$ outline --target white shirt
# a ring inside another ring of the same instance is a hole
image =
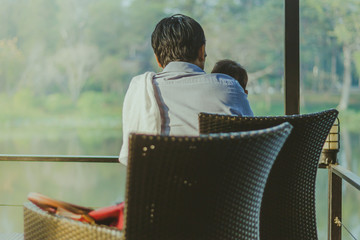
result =
[[[154,84],[158,93],[159,104],[162,120],[162,134],[171,135],[199,135],[198,118],[198,113],[203,112],[232,115],[253,116],[247,97],[243,89],[237,81],[228,75],[222,74],[207,74],[200,68],[194,64],[183,62],[171,62],[159,73],[154,76]]]
[[[128,134],[131,132],[144,132],[144,128],[137,129],[136,125],[139,121],[146,121],[141,125],[146,128],[147,125],[158,126],[159,128],[150,127],[146,133],[172,135],[194,136],[199,135],[198,118],[198,113],[203,112],[221,114],[247,116],[253,116],[247,97],[243,89],[237,81],[228,75],[222,74],[207,74],[200,68],[193,64],[185,62],[171,62],[159,73],[153,75],[152,81],[154,98],[139,96],[144,93],[152,95],[151,91],[147,91],[139,90],[139,83],[147,81],[145,76],[151,76],[144,74],[133,78],[125,97],[123,111],[123,144],[119,159],[121,163],[127,165]],[[151,107],[156,100],[158,106],[156,110],[145,107],[141,108],[144,112],[140,112],[139,104],[145,106],[144,99],[151,100]],[[142,114],[147,117],[138,117]],[[137,81],[137,85],[132,83]],[[152,114],[153,118],[149,118]],[[133,111],[137,112],[135,115]]]

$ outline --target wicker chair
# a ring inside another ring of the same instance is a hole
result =
[[[200,133],[206,134],[211,133],[254,130],[266,128],[285,122],[289,122],[294,128],[279,154],[269,175],[264,194],[261,208],[260,221],[260,237],[262,240],[271,239],[299,239],[303,240],[310,239],[318,239],[317,232],[315,209],[315,186],[318,163],[325,140],[338,114],[338,110],[333,109],[325,111],[311,114],[285,116],[261,117],[239,117],[200,113],[199,118]]]
[[[125,208],[125,240],[166,240],[200,240],[225,239],[240,240],[259,239],[259,219],[261,199],[269,171],[276,157],[292,128],[290,124],[286,123],[269,129],[244,133],[214,134],[198,137],[181,137],[155,136],[132,134],[130,137]]]
[[[84,240],[88,239],[101,240],[118,240],[123,239],[123,234],[119,230],[105,226],[94,225],[80,222],[68,218],[55,215],[41,209],[29,201],[24,204],[24,240]]]

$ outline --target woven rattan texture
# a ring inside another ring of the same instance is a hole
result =
[[[260,235],[262,240],[271,239],[299,239],[303,240],[312,239],[317,239],[317,233],[315,209],[315,186],[318,163],[325,140],[338,114],[338,110],[333,109],[316,113],[300,115],[265,117],[237,117],[217,115],[202,113],[199,116],[199,120],[200,132],[205,134],[210,133],[241,131],[245,131],[264,128],[276,125],[285,122],[289,122],[294,128],[279,154],[269,175],[265,190],[262,204],[260,226]]]
[[[24,205],[24,239],[27,240],[94,240],[117,240],[122,239],[122,233],[118,230],[106,227],[105,226],[93,225],[50,214],[42,210],[30,202],[26,202]]]
[[[213,134],[209,136],[195,137],[174,137],[138,135],[134,134],[130,136],[130,151],[127,176],[126,205],[126,221],[125,236],[127,240],[148,240],[152,239],[181,240],[239,239],[246,240],[259,238],[259,224],[260,204],[267,177],[271,167],[276,157],[292,128],[291,124],[283,124],[277,127],[261,131],[254,131],[246,133],[222,134]]]

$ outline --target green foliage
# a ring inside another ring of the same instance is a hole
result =
[[[35,115],[40,113],[40,109],[36,106],[39,106],[40,102],[38,100],[35,96],[33,92],[28,89],[21,89],[15,93],[11,99],[11,105],[13,109],[16,109],[15,115],[24,117],[28,115]]]
[[[82,94],[77,104],[77,106],[80,110],[80,111],[88,114],[90,113],[97,114],[101,114],[101,110],[103,110],[105,105],[106,105],[103,96],[102,97],[103,94],[95,92],[84,92],[86,93]],[[98,111],[94,112],[94,110],[95,109]]]
[[[6,75],[0,83],[0,91],[6,91],[10,93],[17,91],[18,83],[22,80],[22,86],[30,86],[35,93],[52,94],[56,91],[69,94],[75,103],[84,91],[124,92],[132,76],[150,70],[158,72],[150,44],[150,37],[157,21],[163,17],[176,13],[187,14],[199,21],[205,29],[208,56],[205,69],[209,70],[218,59],[231,58],[243,64],[248,70],[255,85],[261,86],[263,81],[268,81],[272,87],[278,88],[284,72],[283,61],[283,23],[283,2],[276,0],[238,0],[218,0],[214,1],[196,0],[175,1],[165,0],[148,1],[144,0],[122,1],[113,0],[103,1],[86,0],[80,1],[61,0],[9,1],[1,0],[1,15],[4,21],[0,21],[0,41],[12,41],[19,54],[14,58],[13,53],[0,51],[0,77]],[[345,4],[340,0],[327,1],[305,0],[301,2],[301,50],[303,83],[306,90],[323,91],[338,89],[342,81],[332,81],[325,87],[313,80],[318,77],[321,82],[333,77],[338,79],[343,75],[342,58],[342,44],[354,43],[354,49],[359,45],[360,27],[359,13],[360,3],[355,0],[347,0]],[[271,70],[259,77],[250,73],[258,73],[270,66]],[[87,52],[96,52],[87,55],[78,50],[87,45]],[[321,75],[313,75],[314,68],[318,69]],[[353,56],[353,61],[356,67],[357,56]],[[85,58],[92,64],[82,63]],[[355,77],[355,69],[351,74]]]
[[[58,9],[55,1],[41,0],[36,0],[30,1],[22,0],[20,1],[7,1],[7,7],[13,10],[13,15],[10,19],[10,24],[14,27],[12,34],[18,38],[22,51],[27,55],[31,55],[35,49],[47,52],[54,52],[57,46],[59,33],[55,27],[58,23],[56,15]],[[9,21],[4,22],[6,25]],[[5,1],[1,1],[2,4]]]
[[[360,51],[355,51],[353,54],[353,59],[354,63],[358,78],[360,78]]]
[[[43,108],[47,114],[66,114],[73,112],[75,107],[74,107],[73,103],[70,98],[62,94],[56,93],[49,95],[45,97],[43,97],[44,100],[43,104]]]
[[[129,29],[126,29],[126,22],[128,21],[126,17],[126,9],[123,5],[121,1],[113,0],[109,0],[107,1],[96,1],[89,6],[89,15],[93,17],[88,19],[88,23],[89,27],[85,29],[85,34],[94,45],[98,46],[103,57],[112,56],[110,57],[124,58],[127,56],[128,48],[119,46],[126,46],[124,45],[132,39],[124,38],[123,35],[118,33],[126,32]]]
[[[208,55],[205,68],[208,72],[217,60],[224,58],[234,59],[246,67],[249,73],[249,86],[260,91],[250,91],[250,98],[255,114],[274,115],[283,113],[283,101],[281,90],[283,86],[284,24],[284,2],[277,0],[216,0],[212,1],[200,0],[137,0],[127,1],[109,0],[105,1],[85,0],[80,1],[62,0],[7,1],[0,0],[0,101],[0,106],[9,118],[16,116],[70,116],[76,119],[86,116],[94,117],[98,114],[109,116],[121,116],[122,101],[128,85],[132,77],[145,71],[162,71],[156,65],[150,43],[150,36],[157,22],[163,17],[178,13],[184,13],[196,19],[204,28],[207,40],[206,49]],[[302,0],[301,5],[301,86],[304,93],[310,92],[320,96],[331,95],[339,99],[344,71],[342,50],[345,44],[352,49],[352,72],[353,84],[358,83],[360,55],[358,51],[360,44],[360,2],[356,0],[328,0],[324,1],[310,0]],[[314,101],[307,98],[302,101],[302,111],[310,111],[327,107],[337,107],[337,102],[321,97],[327,103]],[[350,99],[350,109],[357,111],[360,106]]]
[[[135,66],[125,61],[122,62],[117,58],[113,56],[106,56],[101,62],[95,69],[93,77],[89,80],[87,84],[86,89],[93,89],[105,92],[115,92],[122,93],[126,89],[125,82],[129,81],[133,75],[130,75],[129,72],[130,68],[133,68],[132,74],[136,73]]]
[[[13,94],[16,90],[18,84],[21,77],[21,74],[25,64],[25,60],[23,54],[18,48],[18,41],[17,37],[12,39],[8,39],[0,40],[0,80],[1,78],[0,85],[0,92],[5,92],[9,94]]]
[[[2,113],[0,116],[0,121],[6,122],[17,121],[17,119],[24,119],[33,120],[35,125],[37,125],[36,120],[41,124],[45,121],[58,121],[58,118],[72,118],[76,126],[79,119],[86,118],[121,117],[121,109],[123,98],[116,93],[91,92],[91,91],[83,93],[77,104],[74,104],[68,95],[56,93],[45,96],[36,96],[30,89],[23,89],[10,97],[6,94],[0,94],[0,110]]]
[[[345,126],[347,130],[351,132],[360,133],[360,130],[358,125],[360,121],[360,112],[356,110],[353,110],[349,109],[351,110],[342,111],[340,112],[339,117],[341,125],[341,126]]]
[[[109,116],[114,115],[118,115],[118,117],[121,113],[118,106],[122,105],[119,99],[116,95],[117,94],[106,94],[99,92],[93,92],[89,91],[82,94],[76,106],[79,111],[89,116],[103,115],[105,114]]]
[[[284,113],[284,109],[283,96],[282,94],[266,95],[251,95],[251,93],[248,97],[251,106],[255,116],[268,116],[283,115]]]

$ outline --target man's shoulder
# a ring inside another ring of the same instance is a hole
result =
[[[175,73],[157,73],[154,78],[155,78],[157,82],[160,82],[165,84],[186,83],[219,83],[217,84],[225,83],[230,84],[237,81],[233,78],[232,77],[225,74],[212,73],[198,72],[191,72],[193,73],[185,72],[177,72]]]
[[[154,72],[148,71],[146,72],[145,72],[141,74],[135,76],[131,79],[143,79],[149,76],[153,76],[157,74]]]
[[[150,77],[151,77],[151,78],[155,76],[157,74],[154,72],[149,72],[151,71],[147,72],[146,72],[142,74],[135,76],[131,79],[130,84],[135,84],[141,82]]]

